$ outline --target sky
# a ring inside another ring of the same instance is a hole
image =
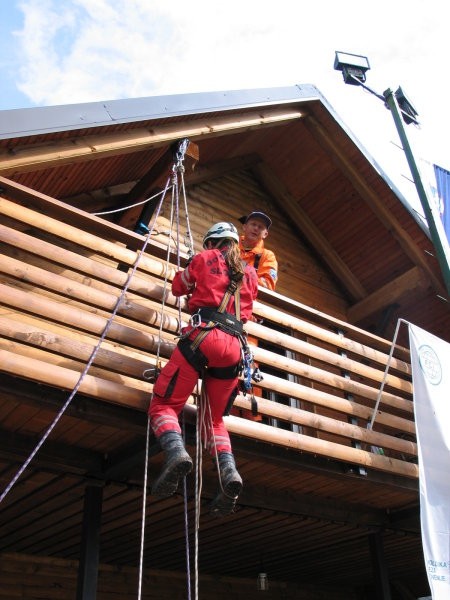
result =
[[[416,157],[450,170],[450,122],[448,114],[450,40],[446,7],[448,0],[312,0],[229,0],[222,2],[210,0],[0,0],[0,110],[195,92],[293,86],[297,84],[313,84],[321,92],[344,125],[414,206],[414,188],[391,113],[377,96],[358,86],[345,84],[341,73],[333,68],[336,50],[369,57],[370,69],[366,74],[366,85],[379,96],[388,88],[394,91],[400,86],[419,113],[420,126],[407,125],[407,135]]]

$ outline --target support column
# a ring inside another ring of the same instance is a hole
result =
[[[376,596],[377,600],[391,600],[391,594],[387,567],[385,559],[382,536],[380,532],[376,532],[369,535],[369,545],[374,575],[376,590]]]
[[[96,600],[98,576],[100,537],[102,507],[103,487],[103,482],[87,484],[85,491],[81,545],[77,584],[77,591],[76,600]]]

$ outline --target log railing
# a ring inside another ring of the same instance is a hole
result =
[[[263,389],[263,397],[258,399],[258,408],[263,417],[262,424],[233,416],[225,418],[231,432],[351,464],[413,478],[418,477],[409,357],[408,349],[398,348],[385,377],[390,345],[388,341],[276,294],[263,292],[255,305],[255,314],[263,323],[247,323],[246,330],[260,341],[253,351],[264,377],[257,385]],[[138,256],[136,234],[81,212],[40,194],[35,195],[13,187],[0,196],[0,335],[0,370],[16,377],[72,390],[98,342],[127,278],[122,265],[132,267]],[[179,314],[186,321],[185,305],[170,294],[170,283],[176,268],[162,261],[159,250],[151,246],[140,258],[139,265],[91,368],[81,383],[80,392],[99,399],[146,411],[153,385],[146,376],[155,366],[157,353],[163,363],[172,352],[179,327]],[[249,396],[238,395],[235,404],[243,408],[250,408]],[[378,399],[379,404],[372,430],[367,429]],[[187,411],[195,411],[193,397]],[[379,398],[379,389],[383,380],[386,384]]]

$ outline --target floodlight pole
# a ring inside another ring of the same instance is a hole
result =
[[[387,106],[390,110],[396,126],[416,188],[428,225],[432,242],[436,251],[437,259],[439,263],[449,297],[450,297],[450,249],[444,228],[439,215],[436,212],[436,207],[430,202],[426,191],[410,145],[407,137],[398,103],[394,93],[388,88],[383,94]]]

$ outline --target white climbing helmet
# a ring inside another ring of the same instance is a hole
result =
[[[217,239],[233,239],[237,244],[239,241],[239,236],[238,232],[236,228],[232,223],[228,222],[218,222],[211,227],[206,233],[203,239],[203,245],[204,249],[208,240],[212,238]]]

